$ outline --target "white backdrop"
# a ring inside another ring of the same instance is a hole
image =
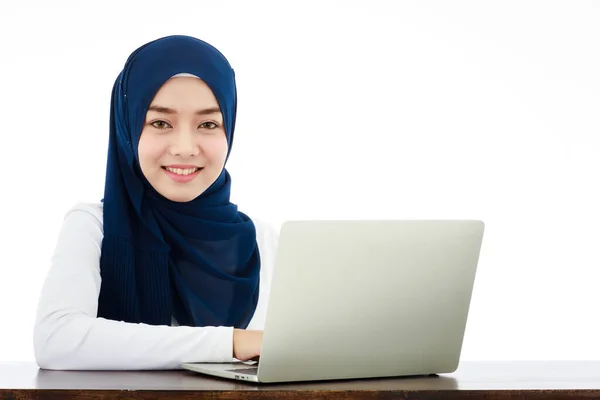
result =
[[[237,71],[239,96],[238,123],[229,170],[233,178],[233,200],[243,211],[278,223],[293,218],[482,218],[487,224],[463,350],[464,360],[600,359],[599,282],[600,223],[598,177],[600,169],[600,1],[375,1],[163,1],[41,1],[1,2],[0,58],[3,173],[0,200],[0,361],[33,361],[31,336],[36,304],[64,213],[78,201],[99,201],[103,192],[111,86],[130,52],[145,42],[170,34],[188,34],[202,38],[222,50]]]

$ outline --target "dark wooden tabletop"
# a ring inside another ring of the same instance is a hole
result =
[[[463,362],[455,373],[429,377],[395,378],[277,384],[263,385],[209,377],[186,371],[142,371],[130,372],[56,371],[40,370],[35,364],[23,363],[0,363],[0,399],[194,399],[206,398],[217,399],[295,399],[299,398],[346,399],[453,399],[461,398],[476,399],[527,399],[600,398],[600,361],[566,361],[550,362],[540,361],[536,362]]]

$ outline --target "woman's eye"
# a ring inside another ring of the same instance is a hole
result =
[[[159,120],[151,123],[152,126],[158,129],[165,129],[171,126],[166,122],[161,120]]]
[[[200,127],[206,129],[214,129],[218,127],[218,125],[216,123],[212,122],[205,122],[201,124]]]

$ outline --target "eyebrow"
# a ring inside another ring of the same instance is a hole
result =
[[[153,111],[166,114],[177,114],[177,111],[173,109],[166,107],[158,105],[151,105],[148,110],[149,111]],[[207,115],[221,113],[221,112],[220,108],[216,107],[212,107],[212,108],[203,109],[195,111],[195,113],[193,114],[200,115]]]

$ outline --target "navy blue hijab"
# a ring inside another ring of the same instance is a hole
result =
[[[246,328],[256,309],[259,291],[260,261],[255,227],[251,219],[230,202],[230,177],[226,168],[208,189],[194,200],[184,203],[170,201],[155,191],[141,172],[138,156],[138,143],[149,106],[158,90],[168,79],[180,73],[188,73],[199,77],[212,89],[222,112],[228,145],[228,158],[232,143],[236,118],[237,96],[234,72],[226,58],[214,47],[198,39],[185,36],[169,36],[145,44],[132,53],[115,82],[112,93],[109,144],[104,199],[104,233],[100,263],[102,281],[97,316],[114,320],[155,325],[170,325],[173,316],[181,326],[230,326]]]

